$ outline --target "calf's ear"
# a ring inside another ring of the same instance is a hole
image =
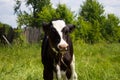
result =
[[[42,22],[43,31],[46,33],[48,31],[49,25],[48,23],[44,22]]]
[[[70,34],[75,28],[75,25],[71,24],[66,25],[68,26]]]

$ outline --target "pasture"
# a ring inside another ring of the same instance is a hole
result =
[[[78,76],[78,80],[120,80],[120,44],[118,43],[107,44],[105,43],[89,45],[91,44],[84,44],[79,42],[75,42],[74,45],[74,51],[76,62],[76,69]],[[42,73],[43,67],[41,63],[41,53],[40,55],[41,49],[41,45],[39,44],[34,44],[30,45],[13,45],[12,47],[6,46],[0,46],[0,80],[43,80],[42,77]]]

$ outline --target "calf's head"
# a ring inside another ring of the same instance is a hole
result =
[[[49,23],[45,23],[44,21],[43,25],[43,29],[49,40],[50,45],[51,47],[57,49],[55,50],[63,51],[67,50],[67,49],[69,45],[67,42],[67,40],[69,33],[71,33],[75,27],[75,26],[71,24],[67,25],[66,24],[63,20],[56,20],[52,21]]]

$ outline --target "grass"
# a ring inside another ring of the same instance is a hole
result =
[[[40,56],[40,47],[37,45],[29,45],[25,46],[13,46],[12,48],[10,47],[1,47],[0,50],[0,80],[42,80],[42,66]]]
[[[76,44],[76,46],[74,46],[76,58],[76,69],[78,74],[79,80],[120,80],[120,44],[97,44],[93,45],[83,44],[82,45]]]
[[[78,42],[77,42],[75,43],[74,44],[74,52],[76,60],[76,69],[78,76],[78,80],[120,80],[120,45],[119,43],[107,44],[104,43],[100,44],[88,45],[90,44],[82,44]],[[43,80],[42,77],[43,65],[42,67],[41,60],[41,53],[40,55],[41,49],[39,44],[35,44],[33,45],[29,45],[17,46],[15,45],[11,47],[6,46],[2,47],[0,47],[0,80]]]

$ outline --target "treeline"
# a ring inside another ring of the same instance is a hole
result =
[[[20,0],[16,0],[16,3],[14,9],[17,16],[18,29],[19,28],[20,30],[22,25],[23,26],[41,28],[42,24],[42,22],[48,22],[52,20],[53,19],[63,19],[65,20],[67,24],[71,23],[76,25],[76,29],[74,33],[72,34],[72,38],[75,40],[81,40],[87,43],[91,43],[106,42],[110,43],[115,42],[120,42],[120,19],[116,16],[113,14],[106,14],[104,8],[105,7],[96,0],[85,0],[87,1],[83,2],[83,5],[80,5],[79,12],[77,15],[76,13],[71,11],[72,10],[65,5],[67,4],[59,4],[58,3],[57,8],[53,8],[51,2],[50,4],[50,0],[26,0],[25,3],[26,5],[30,10],[29,14],[27,11],[22,11],[21,8],[22,3]]]
[[[104,8],[97,0],[86,0],[83,4],[82,6],[81,4],[81,9],[78,16],[77,21],[77,28],[76,35],[74,36],[78,36],[75,38],[80,38],[86,42],[90,43],[94,43],[103,41],[111,43],[112,42],[120,42],[120,19],[113,14],[109,14],[105,15]]]

